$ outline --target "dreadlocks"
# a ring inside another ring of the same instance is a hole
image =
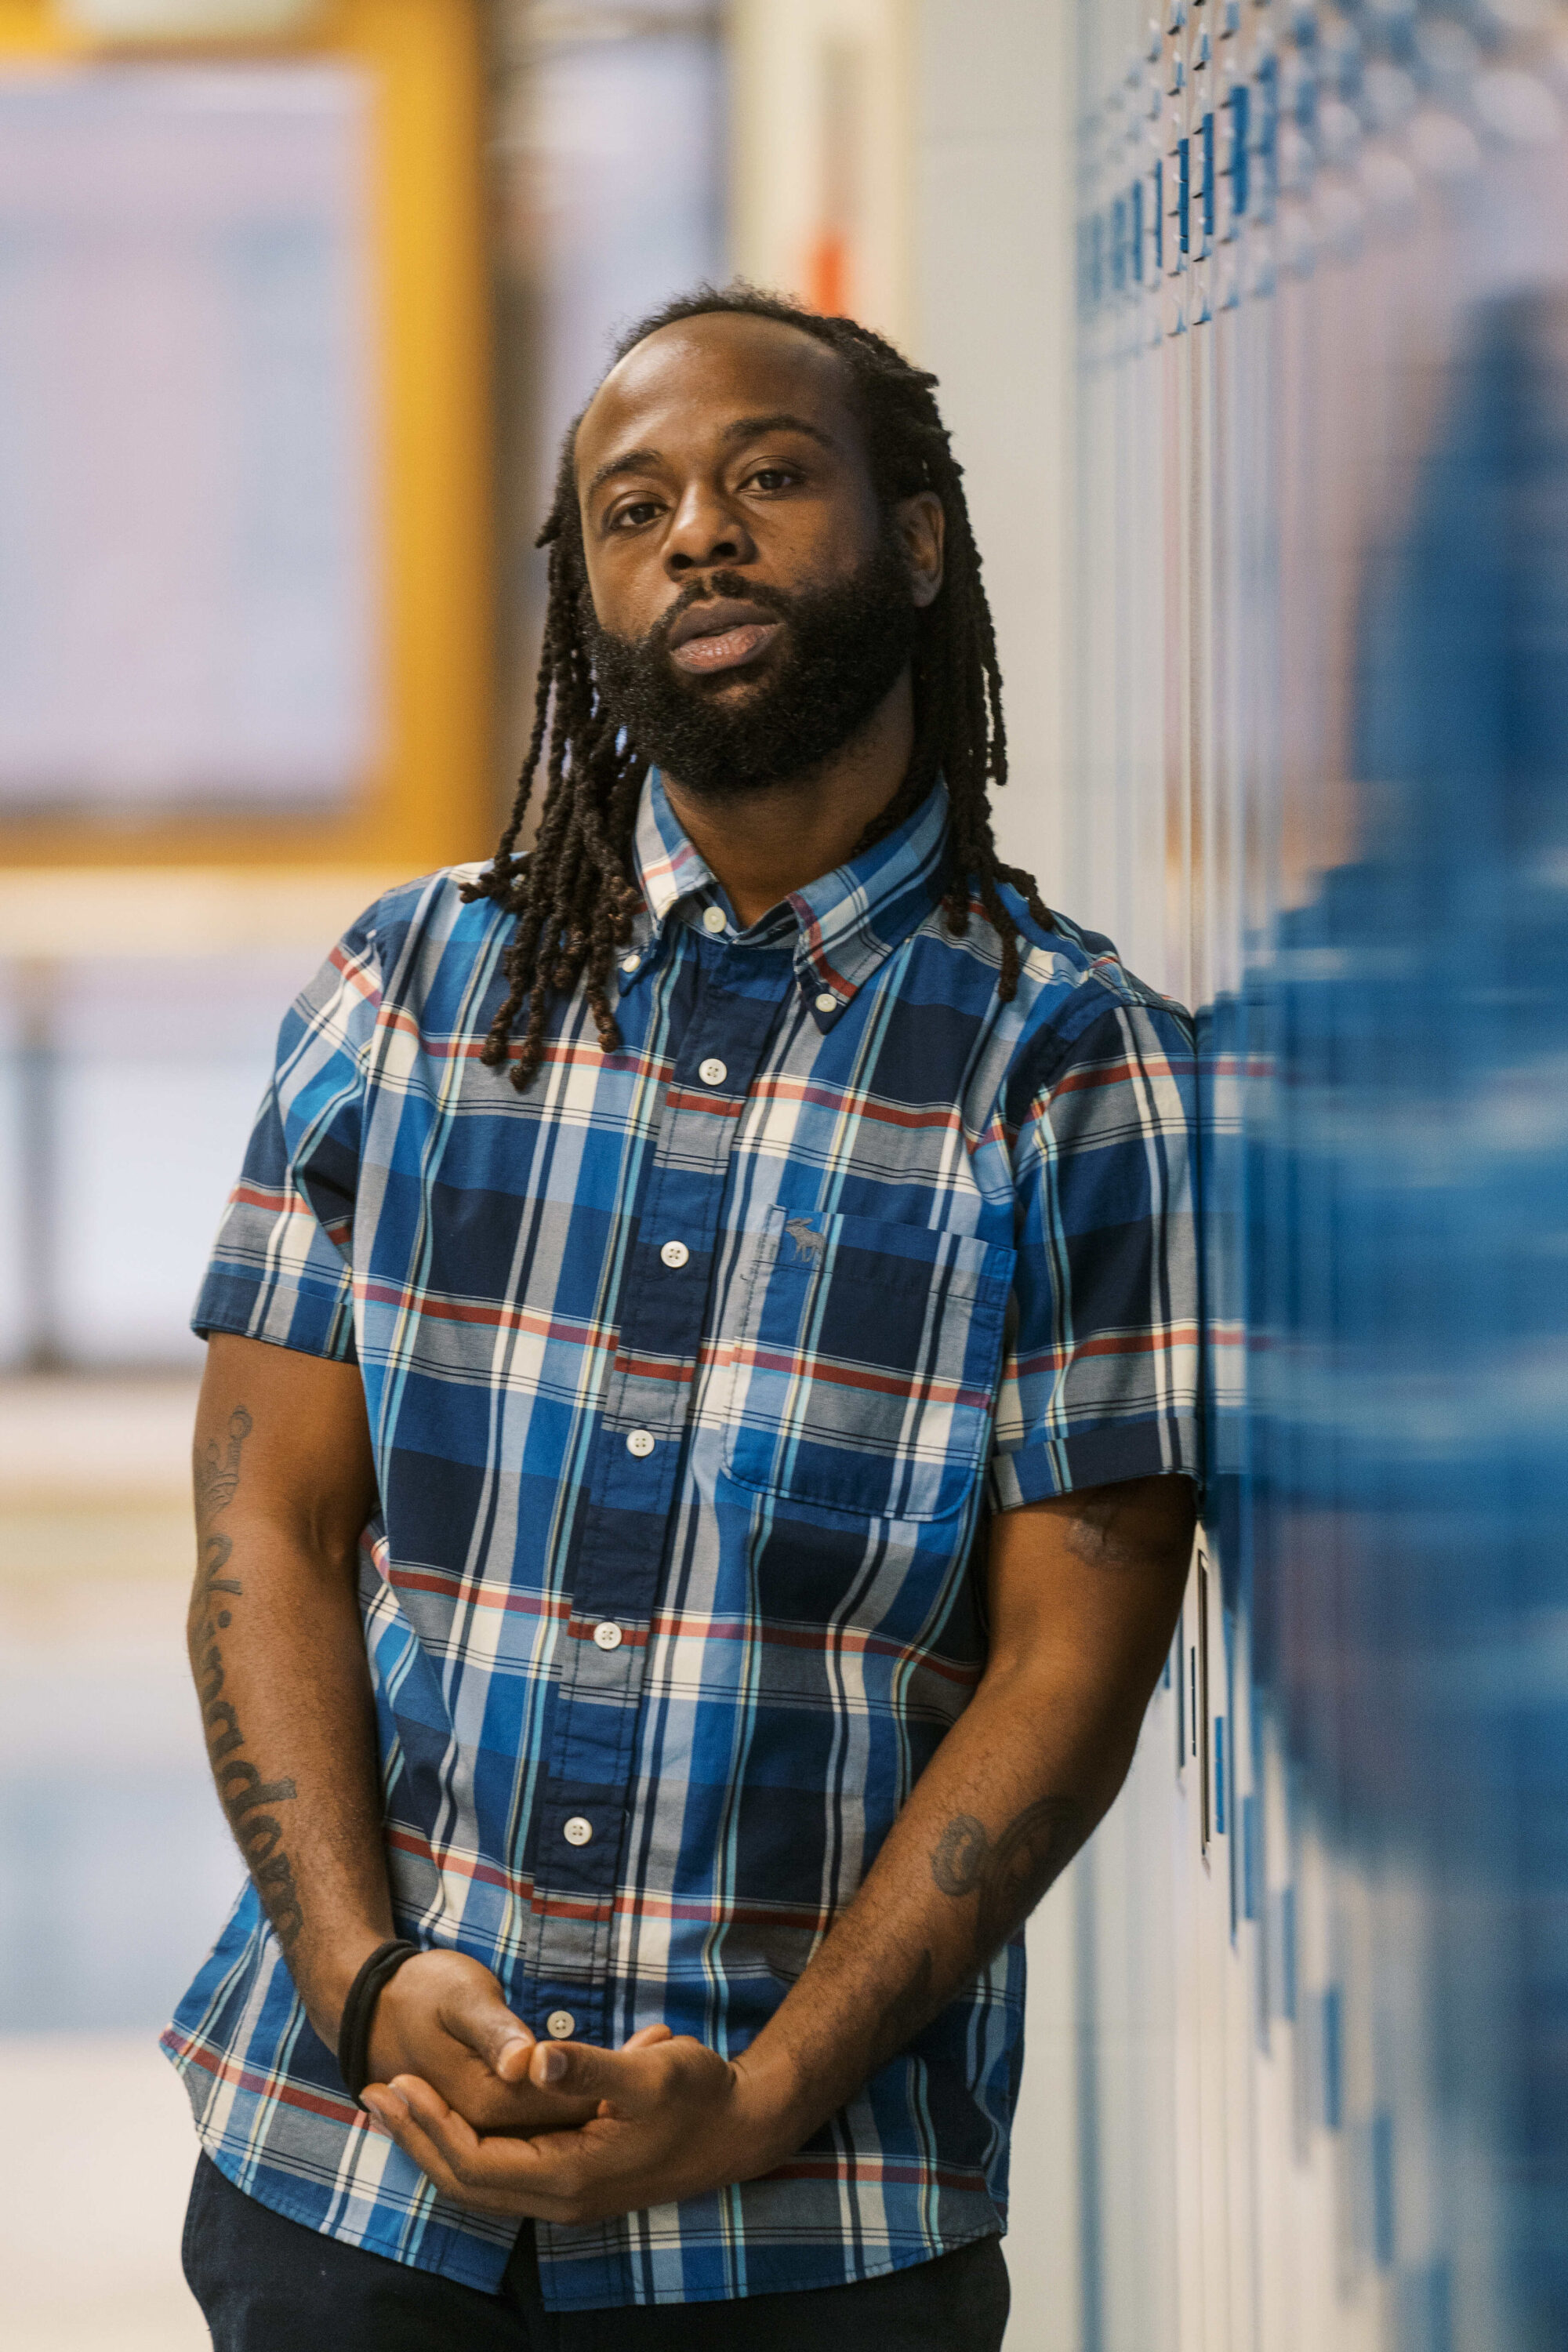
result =
[[[510,987],[481,1048],[485,1064],[500,1068],[511,1059],[513,1025],[526,1003],[528,1018],[510,1077],[521,1092],[542,1064],[549,1007],[585,980],[587,1003],[605,1053],[621,1045],[606,989],[614,954],[629,938],[641,895],[633,878],[632,835],[647,762],[597,696],[586,643],[592,614],[575,478],[577,418],[564,436],[552,508],[535,543],[549,550],[547,605],[531,731],[515,802],[491,865],[463,891],[466,898],[489,898],[519,919],[502,966]],[[885,508],[924,488],[938,494],[947,526],[944,585],[920,619],[915,669],[916,744],[900,791],[860,838],[861,850],[897,827],[923,800],[940,772],[951,798],[951,825],[942,899],[949,932],[962,936],[970,925],[972,886],[1001,946],[1000,997],[1016,993],[1020,936],[997,891],[1001,880],[1012,884],[1043,929],[1052,925],[1030,875],[1000,863],[993,837],[987,783],[1006,782],[1005,743],[994,630],[957,464],[932,394],[935,377],[914,367],[883,337],[847,318],[822,316],[741,283],[721,290],[705,286],[644,318],[619,341],[612,365],[658,329],[703,315],[731,312],[787,324],[824,343],[842,361],[868,454],[874,487]],[[544,799],[536,843],[526,856],[516,852],[542,758],[545,766]]]

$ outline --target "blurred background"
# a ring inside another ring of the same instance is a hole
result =
[[[289,995],[382,887],[490,845],[525,738],[544,576],[532,543],[561,437],[619,326],[676,289],[735,271],[879,326],[940,375],[996,610],[1014,761],[998,824],[1005,853],[1199,1015],[1207,1206],[1212,1485],[1185,1609],[1125,1797],[1032,1926],[1031,2037],[1015,2159],[1010,2352],[1556,2352],[1568,2344],[1568,9],[1552,1],[1060,0],[752,0],[631,7],[505,0],[0,0],[0,2294],[16,2352],[178,2352],[205,2340],[177,2263],[194,2139],[155,2035],[237,1885],[183,1664],[189,1430],[201,1352],[184,1322]]]

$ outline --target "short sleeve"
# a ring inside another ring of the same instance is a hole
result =
[[[369,917],[353,927],[285,1016],[279,1034],[275,1070],[256,1119],[239,1177],[228,1202],[191,1322],[199,1335],[227,1331],[343,1361],[354,1361],[352,1240],[359,1173],[367,1063],[381,999],[379,958]]]
[[[1159,1474],[1201,1475],[1199,1405],[1199,1271],[1196,1189],[1195,1063],[1189,1029],[1176,1007],[1120,1002],[1089,1024],[1032,1101],[1015,1150],[1018,1254],[1012,1321],[999,1389],[990,1484],[991,1506],[1001,1511],[1083,1487]]]

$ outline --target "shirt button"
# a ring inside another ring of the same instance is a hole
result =
[[[718,935],[726,929],[726,918],[721,908],[716,905],[709,905],[702,916],[703,928],[711,935]]]
[[[826,1014],[837,1011],[837,999],[832,994],[824,991],[815,998],[815,1007],[817,1012]]]
[[[613,1652],[620,1646],[624,1638],[622,1630],[617,1623],[604,1620],[594,1628],[593,1640],[603,1652]]]
[[[699,1076],[706,1085],[716,1087],[723,1084],[728,1075],[727,1065],[718,1057],[708,1057],[699,1066]]]
[[[546,2030],[549,2036],[556,2040],[568,2040],[574,2034],[576,2021],[573,2013],[563,2010],[558,2010],[550,2013],[546,2020]]]
[[[651,1433],[645,1430],[637,1430],[627,1434],[626,1441],[626,1449],[637,1459],[646,1459],[655,1449],[656,1441]]]
[[[668,1268],[678,1269],[686,1265],[690,1255],[688,1246],[678,1240],[671,1240],[663,1244],[660,1251],[661,1260]]]
[[[635,973],[639,969],[640,958],[636,954],[628,954],[620,959],[620,968],[623,973],[629,974]],[[566,2012],[555,2012],[559,2015],[564,2015]]]
[[[584,1846],[592,1840],[593,1829],[591,1822],[584,1816],[572,1816],[563,1824],[563,1834],[568,1843],[575,1847]]]

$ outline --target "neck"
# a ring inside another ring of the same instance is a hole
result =
[[[662,778],[671,806],[689,836],[728,896],[742,926],[749,927],[790,894],[845,863],[868,824],[889,803],[904,780],[915,745],[911,677],[907,670],[856,734],[813,772],[730,801],[696,796],[668,773]]]

